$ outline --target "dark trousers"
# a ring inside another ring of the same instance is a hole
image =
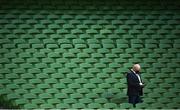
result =
[[[128,102],[133,104],[133,108],[134,106],[135,108],[137,103],[141,103],[142,101],[139,95],[132,95],[134,96],[129,96]]]

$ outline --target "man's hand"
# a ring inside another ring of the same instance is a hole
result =
[[[146,85],[143,83],[138,83],[140,84],[140,88],[141,86],[142,88]]]

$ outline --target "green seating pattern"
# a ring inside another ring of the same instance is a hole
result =
[[[142,77],[146,84],[144,90],[143,103],[137,105],[137,109],[180,109],[180,46],[180,12],[179,8],[180,4],[179,0],[164,1],[152,0],[147,1],[117,0],[74,0],[46,0],[28,0],[5,0],[0,2],[0,85],[0,105],[12,108],[32,109],[37,108],[48,109],[52,108],[67,109],[79,109],[83,108],[96,109],[129,109],[134,108],[128,102],[126,94],[127,86],[127,82],[124,74],[131,68],[133,64],[138,63],[142,64]]]

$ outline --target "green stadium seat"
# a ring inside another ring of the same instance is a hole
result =
[[[156,102],[156,100],[152,98],[143,98],[144,102],[148,104],[152,104],[152,103]]]
[[[78,93],[74,93],[69,96],[72,98],[76,99],[80,99],[84,96],[82,94]]]
[[[177,97],[173,98],[174,103],[175,102],[178,102],[179,104],[179,97]],[[177,91],[179,90],[178,88]]]
[[[118,83],[114,84],[114,87],[120,89],[125,89],[127,86],[127,84],[122,84],[124,83],[119,84],[121,83],[117,84]]]
[[[54,95],[56,96],[55,97],[59,99],[65,99],[69,96],[65,93],[58,93]]]
[[[29,109],[35,109],[39,107],[37,105],[32,103],[27,103],[29,104],[25,104],[24,107],[24,108]]]
[[[167,104],[167,108],[172,109],[178,109],[179,107],[177,102],[172,102],[174,103],[169,103]]]
[[[83,53],[89,53],[87,54],[95,53],[95,49],[89,48],[85,48],[87,49],[83,49]]]
[[[55,83],[57,84],[53,84],[53,88],[58,89],[63,89],[67,87],[64,83]]]
[[[30,84],[26,83],[28,84],[24,84],[23,83],[22,88],[27,89],[31,89],[35,88],[35,85],[31,84]]]
[[[66,103],[59,103],[61,104],[57,104],[56,107],[56,108],[61,109],[69,109],[70,107],[70,105]]]
[[[86,107],[85,104],[81,103],[75,103],[77,104],[72,104],[72,107],[76,109],[81,109]]]
[[[29,103],[29,101],[28,100],[23,98],[24,99],[19,99],[15,100],[15,103],[18,105],[23,105],[27,103]]]
[[[19,65],[21,66],[20,67],[27,69],[29,69],[33,67],[32,64],[28,63],[23,63]]]
[[[41,104],[40,107],[46,109],[54,108],[55,107],[51,104]]]
[[[73,48],[72,44],[61,44],[61,48],[66,49],[68,49]]]
[[[72,84],[68,84],[68,88],[77,89],[81,88],[81,85],[78,83],[70,83]]]
[[[35,76],[40,79],[44,79],[49,78],[49,75],[45,73],[40,73]]]
[[[11,93],[7,95],[7,99],[11,100],[15,100],[20,98],[22,97],[18,94],[14,93]]]
[[[63,56],[65,58],[75,58],[75,54],[71,53],[64,53]]]
[[[129,45],[127,44],[117,44],[117,48],[124,49],[129,48]]]
[[[101,71],[104,73],[110,74],[115,72],[115,69],[110,68],[106,68]]]
[[[35,58],[28,58],[27,61],[29,63],[39,63],[39,59]]]
[[[78,29],[74,29],[70,32],[73,34],[82,34],[84,32],[82,30]]]
[[[41,44],[34,44],[32,42],[32,48],[35,49],[43,49],[45,45]],[[35,43],[35,41],[33,42]]]
[[[60,47],[56,44],[47,44],[46,47],[52,49],[56,49]]]
[[[96,103],[90,103],[89,105],[88,103],[88,108],[91,109],[97,109],[102,108],[101,105],[102,104]]]
[[[93,66],[91,64],[87,63],[82,63],[81,62],[80,67],[85,68],[91,68]]]
[[[68,59],[66,58],[58,58],[57,57],[56,62],[60,63],[64,63],[68,62]]]
[[[104,103],[104,108],[111,109],[115,109],[117,106],[117,104],[113,103],[106,103],[105,105]]]
[[[83,99],[79,99],[80,104],[81,103],[88,104],[92,103],[92,99],[86,98],[81,98]]]
[[[6,87],[13,90],[13,89],[16,90],[14,89],[19,89],[21,87],[19,85],[15,84],[7,84]]]
[[[64,29],[59,30],[61,29],[57,30],[57,34],[68,34],[68,30]]]
[[[173,98],[177,97],[176,94],[173,93],[173,92],[170,92],[162,94],[165,96],[163,97],[165,97],[169,99],[169,98]]]
[[[106,53],[106,57],[111,58],[115,58],[119,57],[115,54],[108,53],[107,55]]]
[[[91,39],[87,39],[88,44],[95,44],[99,43],[99,40],[90,38]]]
[[[54,29],[59,29],[61,27],[59,25],[55,24],[51,24],[47,26],[49,27],[47,28]]]
[[[99,44],[89,44],[89,47],[93,49],[97,49],[101,48],[101,45]]]
[[[60,100],[56,98],[52,98],[50,99],[49,99],[46,101],[50,104],[55,105],[55,104],[59,104]],[[53,108],[54,108],[54,107],[53,106]]]
[[[157,44],[145,44],[145,47],[151,49],[157,48]]]
[[[76,75],[77,74],[85,73],[85,69],[81,68],[77,68],[73,69],[73,71]]]
[[[42,80],[38,78],[39,79],[29,79],[29,83],[35,84],[39,84],[42,83]]]
[[[102,49],[97,49],[98,53],[100,53],[105,54],[109,52],[109,50],[105,48],[100,48]]]
[[[164,97],[165,98],[160,98],[157,100],[164,104],[170,103],[171,101],[171,100]]]
[[[21,78],[26,79],[33,79],[34,77],[35,76],[31,73],[24,73],[26,74],[22,74],[21,77]]]
[[[90,29],[86,30],[86,33],[89,34],[98,34],[98,31],[97,31],[93,29]]]
[[[68,104],[72,104],[77,103],[77,100],[73,99],[74,98],[70,98],[68,99],[64,99],[63,102]]]
[[[112,86],[108,83],[102,83],[97,85],[99,86],[97,87],[104,89],[110,88]]]
[[[28,94],[24,94],[23,97],[26,99],[36,99],[38,97],[33,93],[26,93]]]
[[[75,46],[74,44],[75,48],[79,49],[83,49],[87,48],[87,45],[85,44],[75,44]]]
[[[111,30],[105,29],[101,30],[100,29],[100,34],[111,34],[112,33]]]
[[[110,84],[113,84],[117,82],[118,82],[118,80],[114,78],[109,78],[105,79],[105,83],[106,82]]]
[[[86,19],[87,17],[83,15],[77,15],[76,14],[75,19],[82,20]]]
[[[92,24],[91,28],[96,30],[99,29],[99,30],[103,28],[102,27],[101,25],[95,25],[97,24],[93,25]]]
[[[28,82],[24,79],[15,79],[12,81],[16,84],[24,84]],[[5,83],[7,83],[6,80]]]
[[[155,108],[158,109],[162,109],[165,105],[166,104],[159,103],[155,103],[151,105],[152,110],[153,109]]]
[[[16,79],[20,78],[19,77],[18,74],[14,73],[10,73],[12,74],[6,74],[5,77],[6,78],[11,80]]]
[[[70,42],[70,40],[66,39],[61,39],[63,38],[59,39],[58,38],[58,43],[61,44],[69,44]]]
[[[86,88],[81,88],[77,89],[77,92],[81,94],[86,94],[90,92],[90,90]]]
[[[76,54],[76,53],[80,53],[81,50],[79,49],[73,48],[75,49],[69,49],[69,51]]]
[[[50,94],[55,94],[59,92],[58,89],[54,88],[49,88],[51,89],[46,89],[46,92]]]
[[[101,39],[106,38],[106,36],[101,34],[98,34],[94,35],[94,38],[97,39]]]
[[[82,23],[78,20],[70,20],[69,22],[71,23],[69,24],[78,25]]]
[[[95,84],[99,84],[103,82],[103,80],[99,78],[94,78],[90,79],[90,82]]]
[[[91,99],[95,99],[99,97],[99,95],[95,93],[89,93],[85,95],[86,97]]]
[[[82,39],[90,39],[92,37],[88,34],[81,34],[78,36]],[[75,36],[75,38],[76,38],[76,37]]]
[[[98,72],[97,77],[100,78],[104,79],[109,77],[110,76],[106,73],[99,73]]]
[[[115,34],[125,34],[127,32],[124,30],[115,30],[115,32],[114,30]]]
[[[139,48],[137,49],[142,48],[143,48],[143,45],[141,44],[131,44],[131,47],[135,48]]]
[[[52,95],[48,93],[41,93],[43,94],[39,94],[39,98],[44,99],[51,99],[52,97]]]
[[[131,109],[132,108],[132,104],[127,103],[124,103],[120,104],[120,107],[123,109]]]
[[[46,102],[42,99],[32,99],[32,103],[38,105],[38,104],[42,104]]]
[[[112,63],[112,59],[108,58],[102,58],[101,57],[100,62],[106,64]]]
[[[115,48],[115,45],[113,44],[103,44],[103,48],[111,49]]]
[[[85,83],[87,84],[83,84],[83,87],[88,89],[92,89],[96,88],[96,85],[92,83]]]
[[[39,53],[34,53],[33,56],[37,58],[45,58],[46,57],[45,53],[41,52]]]
[[[74,73],[69,73],[68,75],[67,73],[67,78],[74,79],[81,77],[78,75],[80,74]]]
[[[144,109],[148,107],[149,105],[145,103],[139,103],[141,104],[137,104],[136,109]]]
[[[75,63],[67,63],[64,65],[68,68],[75,68],[79,66]]]

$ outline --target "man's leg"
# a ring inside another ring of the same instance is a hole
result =
[[[136,103],[142,103],[143,101],[140,96],[137,96],[136,99]]]
[[[129,96],[129,103],[132,103],[134,108],[135,106],[136,108],[136,100],[137,96]]]

